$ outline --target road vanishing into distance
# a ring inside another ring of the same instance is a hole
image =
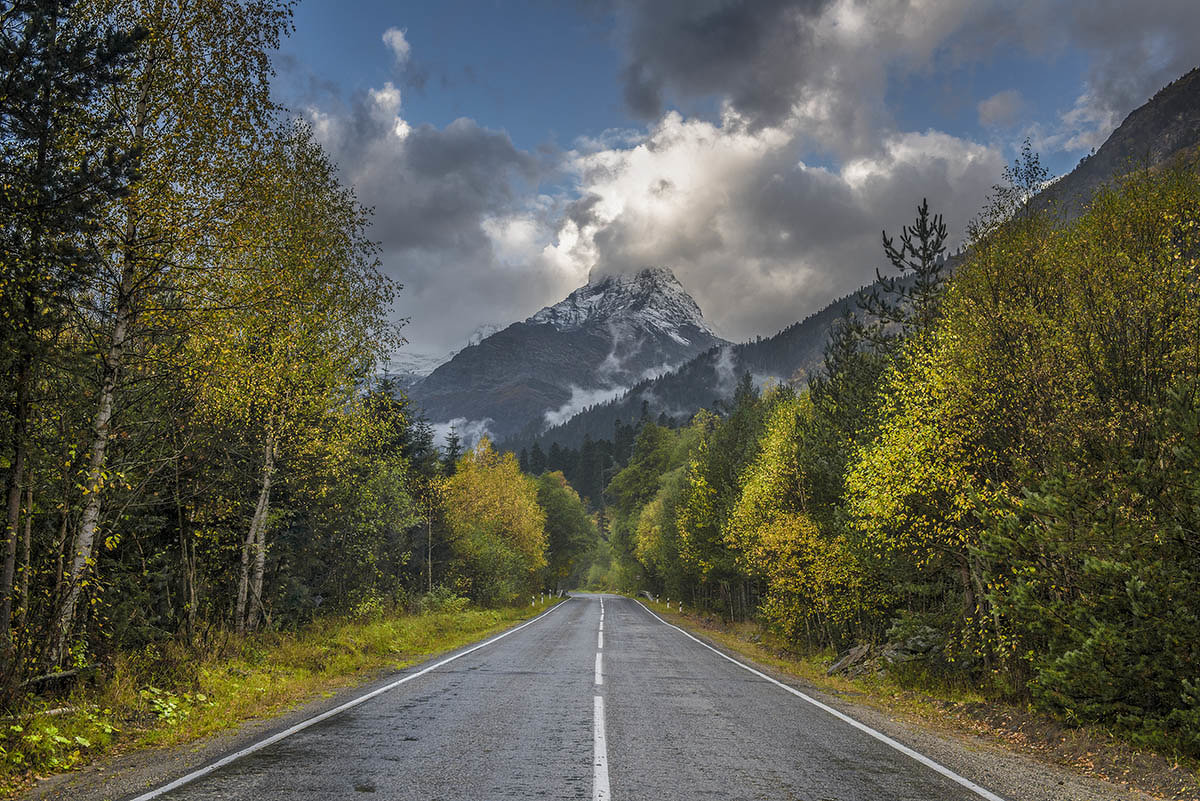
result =
[[[350,702],[283,731],[160,788],[132,798],[179,801],[279,799],[325,801],[374,795],[404,801],[520,799],[802,799],[806,801],[938,801],[960,799],[999,801],[998,796],[820,702],[721,653],[657,617],[636,601],[617,596],[577,595],[540,616],[493,639],[414,668]]]

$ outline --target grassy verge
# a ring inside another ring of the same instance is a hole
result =
[[[670,610],[664,603],[638,599],[661,617],[726,649],[828,693],[946,733],[975,735],[1006,748],[1071,768],[1077,772],[1170,799],[1200,799],[1200,764],[1171,758],[1133,746],[1101,728],[1070,727],[1030,710],[998,702],[970,686],[957,687],[912,676],[869,674],[859,678],[825,675],[837,655],[832,651],[798,654],[755,623],[725,623],[708,615],[689,610],[681,614],[676,603]]]
[[[553,600],[536,605],[495,610],[472,609],[379,617],[368,620],[325,618],[294,632],[238,637],[223,635],[203,649],[121,655],[98,683],[4,721],[0,730],[0,797],[12,798],[39,777],[77,768],[109,752],[190,742],[236,726],[248,720],[273,716],[303,703],[375,677],[382,671],[402,668],[494,634],[547,609]]]

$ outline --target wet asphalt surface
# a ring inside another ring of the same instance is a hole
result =
[[[608,776],[612,799],[801,799],[805,801],[945,801],[980,797],[923,765],[735,665],[664,624],[631,599],[604,595],[603,683],[595,684],[601,596],[577,595],[526,628],[163,795],[172,801],[286,799],[305,801],[375,797],[402,800],[594,799],[594,696],[604,697]]]

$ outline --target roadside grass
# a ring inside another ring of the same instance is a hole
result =
[[[63,698],[40,702],[24,714],[0,722],[0,797],[13,798],[40,777],[80,767],[107,753],[188,743],[234,727],[248,720],[270,717],[314,699],[366,681],[385,671],[401,669],[489,636],[546,610],[557,601],[548,599],[535,605],[496,609],[465,608],[416,614],[377,615],[364,619],[337,617],[322,618],[294,632],[267,632],[239,637],[223,632],[197,650],[168,646],[161,650],[120,655],[100,680]]]
[[[1098,727],[1072,727],[1031,710],[995,700],[982,688],[946,682],[914,670],[901,674],[872,672],[854,679],[842,675],[826,676],[826,671],[838,656],[832,649],[803,654],[790,649],[785,642],[754,622],[726,623],[706,613],[688,610],[681,614],[675,602],[669,610],[665,603],[637,598],[662,618],[722,647],[813,688],[946,733],[974,735],[1005,748],[1070,768],[1076,772],[1177,801],[1200,801],[1200,762],[1175,759],[1135,746]]]

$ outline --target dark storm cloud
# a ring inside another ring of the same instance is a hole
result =
[[[1095,112],[1106,113],[1118,122],[1130,110],[1144,103],[1161,87],[1200,64],[1200,3],[1195,0],[1155,0],[1143,3],[1131,3],[1117,0],[1102,1],[1071,9],[1069,23],[1078,45],[1089,49],[1093,56],[1089,73],[1088,86]]]
[[[709,97],[728,98],[740,112],[758,122],[772,124],[786,117],[795,99],[796,80],[804,70],[810,33],[807,22],[828,4],[828,0],[761,0],[757,2],[731,2],[727,0],[617,0],[616,5],[625,40],[626,61],[622,74],[626,102],[634,113],[645,119],[656,119],[671,100],[679,103]]]
[[[422,350],[434,354],[465,344],[461,339],[480,322],[511,321],[535,311],[539,303],[529,297],[529,285],[539,285],[556,294],[572,287],[574,277],[562,285],[538,272],[540,265],[506,263],[495,242],[509,220],[516,219],[536,232],[561,216],[561,208],[532,202],[539,181],[554,174],[562,155],[548,148],[532,153],[517,148],[506,133],[485,128],[472,119],[460,118],[441,129],[427,124],[410,126],[402,119],[400,91],[390,83],[328,110],[309,108],[307,117],[362,202],[373,209],[372,236],[381,242],[385,271],[406,286],[399,300],[399,314],[410,318],[413,331],[419,326]]]
[[[567,204],[563,218],[572,221],[579,229],[597,223],[600,219],[596,212],[596,207],[602,199],[596,194],[587,194]]]
[[[536,182],[546,164],[516,147],[506,133],[481,127],[473,119],[461,118],[440,129],[428,124],[410,127],[399,118],[399,92],[389,85],[383,89],[357,96],[344,116],[328,119],[326,128],[318,117],[317,128],[337,163],[350,178],[360,196],[375,209],[376,231],[390,247],[399,249],[484,248],[487,240],[480,225],[484,216],[506,213],[524,198],[525,185]]]

